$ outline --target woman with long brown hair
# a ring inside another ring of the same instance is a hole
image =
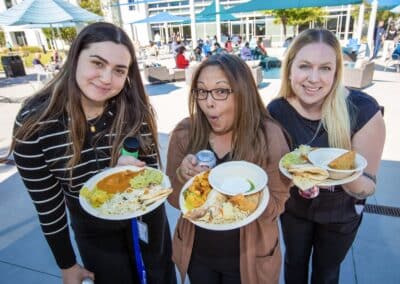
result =
[[[181,273],[182,283],[187,272],[192,284],[201,283],[278,283],[281,263],[277,218],[282,211],[288,195],[288,180],[280,175],[278,167],[279,159],[289,150],[281,129],[271,118],[267,112],[259,94],[250,70],[243,60],[236,56],[224,53],[212,56],[201,64],[194,74],[189,97],[189,107],[190,117],[185,119],[178,124],[171,135],[168,152],[167,173],[171,179],[174,191],[169,198],[170,203],[178,208],[178,199],[183,183],[204,169],[197,164],[195,155],[199,150],[206,149],[214,152],[218,164],[235,160],[244,160],[257,164],[267,172],[270,198],[267,208],[258,219],[243,227],[227,231],[211,231],[195,226],[186,219],[180,218],[175,232],[173,244],[173,259]]]
[[[133,46],[127,34],[121,29],[109,23],[96,23],[86,27],[78,34],[71,47],[66,62],[58,74],[50,83],[24,103],[17,117],[12,147],[17,167],[36,208],[44,235],[62,272],[63,283],[80,283],[84,277],[95,278],[96,283],[138,283],[132,249],[131,225],[129,221],[110,221],[98,219],[85,213],[81,207],[78,198],[81,187],[89,178],[106,168],[115,166],[119,159],[120,163],[131,163],[137,166],[158,166],[160,159],[154,114],[143,86]],[[148,283],[175,283],[175,271],[170,257],[171,249],[169,227],[166,217],[165,208],[162,206],[149,214],[143,216],[142,221],[148,225],[149,243],[140,243],[145,265],[149,272]],[[120,159],[120,153],[124,138],[136,136],[140,142],[139,159]],[[70,241],[66,208],[69,208],[69,217],[85,269],[78,264]]]

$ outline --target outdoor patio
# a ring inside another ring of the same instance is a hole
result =
[[[392,70],[383,71],[384,65],[377,60],[372,84],[363,90],[375,97],[381,105],[385,106],[385,119],[387,130],[387,135],[383,158],[378,177],[377,193],[368,199],[368,207],[355,242],[342,265],[340,283],[351,284],[400,283],[400,234],[400,218],[383,214],[390,212],[384,206],[391,206],[395,215],[399,213],[400,196],[397,192],[400,185],[400,148],[400,138],[397,125],[400,120],[400,99],[397,95],[400,87],[400,74]],[[4,217],[0,221],[0,272],[2,276],[1,283],[9,284],[18,283],[60,283],[60,272],[55,263],[41,232],[34,208],[13,164],[0,165],[0,215]],[[162,155],[165,162],[169,133],[180,119],[187,115],[187,86],[184,81],[166,84],[154,85],[146,84],[146,88],[157,112]],[[26,82],[35,76],[31,74],[26,77],[12,78],[0,78],[0,118],[2,131],[0,135],[0,152],[4,152],[9,142],[13,118],[19,107],[19,101],[33,92],[32,87]],[[265,72],[259,91],[266,104],[276,95],[279,86],[279,69],[275,68]],[[174,229],[179,212],[167,205],[171,229]],[[368,213],[375,210],[377,214]]]

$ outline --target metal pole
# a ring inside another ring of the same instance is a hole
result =
[[[377,0],[373,0],[373,1],[371,4],[371,11],[369,21],[368,32],[367,36],[368,50],[368,56],[372,55],[373,49],[373,40],[375,25],[377,10],[378,2]]]
[[[344,39],[346,43],[348,39],[348,37],[350,24],[351,12],[351,7],[352,9],[351,5],[347,5],[347,11],[345,27],[345,34]]]
[[[220,44],[221,42],[221,31],[220,14],[220,2],[219,0],[215,0],[215,4],[216,8],[215,13],[216,11],[216,26],[217,40]]]
[[[196,44],[197,38],[196,31],[195,14],[194,0],[189,0],[190,13],[191,25],[191,31],[192,45],[195,46]]]
[[[365,8],[363,3],[361,3],[359,8],[359,12],[357,26],[356,38],[358,38],[359,42],[360,44],[361,42],[362,32],[364,16],[364,10]]]

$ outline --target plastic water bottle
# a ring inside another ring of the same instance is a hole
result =
[[[90,278],[85,278],[84,280],[83,278],[82,284],[94,284],[94,281]]]
[[[140,144],[137,138],[135,137],[127,137],[124,141],[122,151],[121,149],[121,154],[123,155],[132,156],[136,158],[138,158]]]

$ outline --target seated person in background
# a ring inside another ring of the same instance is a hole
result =
[[[261,59],[261,60],[268,56],[267,52],[264,46],[263,45],[262,39],[261,38],[257,41],[257,45],[255,49],[255,55],[256,59]]]
[[[212,52],[212,54],[219,54],[223,52],[224,50],[220,45],[218,42],[215,42],[213,46],[214,46],[214,48]]]
[[[150,44],[149,52],[150,56],[156,56],[156,58],[159,54],[159,49],[157,45],[156,46],[155,42],[151,41],[149,42]]]
[[[187,68],[189,65],[189,60],[186,59],[184,55],[184,53],[186,49],[184,46],[180,46],[178,49],[178,52],[176,58],[176,67],[182,69]]]
[[[41,59],[41,55],[40,53],[36,53],[34,58],[32,62],[33,66],[36,67],[36,66],[40,66],[44,69],[46,69],[46,66],[41,62],[40,57]]]
[[[196,61],[197,62],[201,62],[203,58],[202,55],[202,50],[200,46],[197,46],[193,51],[192,59]]]
[[[225,49],[228,53],[232,53],[233,51],[232,41],[229,39],[225,42]]]
[[[55,50],[54,49],[53,54],[51,57],[51,63],[54,67],[55,70],[59,70],[62,64],[62,57],[59,55],[57,50]]]
[[[242,59],[246,61],[247,60],[251,60],[252,58],[251,51],[249,47],[249,42],[246,42],[244,46],[242,48],[240,52],[240,55]]]

